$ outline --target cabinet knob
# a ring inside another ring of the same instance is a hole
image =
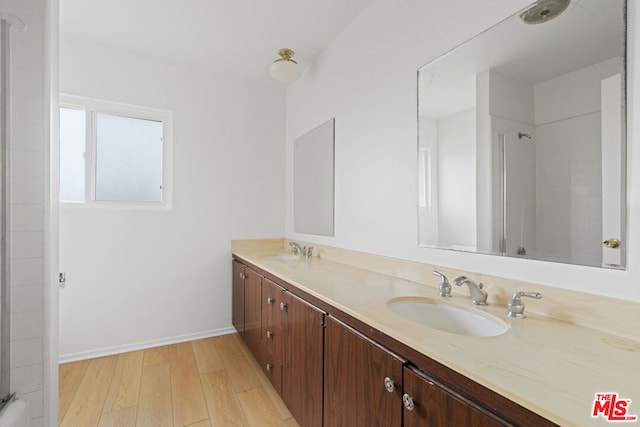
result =
[[[282,311],[286,311],[287,305],[285,302],[281,302],[280,304],[280,308]]]
[[[275,299],[271,297],[267,297],[266,302],[271,305],[275,300]]]
[[[266,366],[266,370],[267,372],[271,372],[273,367],[273,365],[269,363],[267,363]]]
[[[414,408],[415,407],[413,399],[407,394],[405,393],[402,398],[403,404],[404,406],[407,410],[412,411]]]
[[[271,331],[267,330],[266,333],[266,337],[270,339],[274,338],[273,337],[273,333]]]
[[[245,273],[243,272],[240,273],[240,278],[242,279],[246,279],[247,277]]]
[[[390,393],[394,391],[394,382],[391,378],[387,377],[385,377],[384,382],[385,389]]]

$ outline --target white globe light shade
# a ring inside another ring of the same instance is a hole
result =
[[[283,83],[287,83],[292,82],[298,79],[301,73],[298,64],[290,60],[277,60],[271,64],[269,70],[272,77],[276,80]]]

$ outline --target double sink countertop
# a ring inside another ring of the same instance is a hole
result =
[[[508,329],[505,334],[489,337],[478,337],[446,333],[417,324],[392,311],[387,304],[390,300],[400,297],[425,297],[438,300],[437,287],[421,284],[318,257],[294,259],[278,259],[271,256],[284,252],[261,246],[242,245],[233,249],[233,254],[293,285],[459,373],[558,424],[582,426],[608,424],[603,417],[592,418],[593,405],[596,393],[617,393],[620,399],[631,399],[628,415],[638,415],[640,425],[640,342],[550,318],[525,311],[525,319],[507,318],[505,305],[491,304],[485,307],[472,306],[469,295],[454,294],[452,298],[441,298],[443,303],[474,311],[479,310],[497,317],[507,323]],[[545,304],[543,299],[536,304]]]

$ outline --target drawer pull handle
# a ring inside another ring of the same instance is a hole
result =
[[[415,405],[413,400],[409,395],[405,393],[402,398],[403,404],[406,409],[410,411],[411,411],[414,409]]]
[[[385,389],[390,393],[394,391],[394,382],[391,378],[387,377],[385,377],[384,382]]]

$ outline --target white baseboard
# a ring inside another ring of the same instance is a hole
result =
[[[86,351],[59,355],[59,363],[65,363],[94,358],[108,356],[121,353],[156,347],[166,345],[189,341],[217,336],[224,335],[236,332],[235,328],[231,327],[225,328],[172,337],[129,344],[118,346],[109,347]]]

